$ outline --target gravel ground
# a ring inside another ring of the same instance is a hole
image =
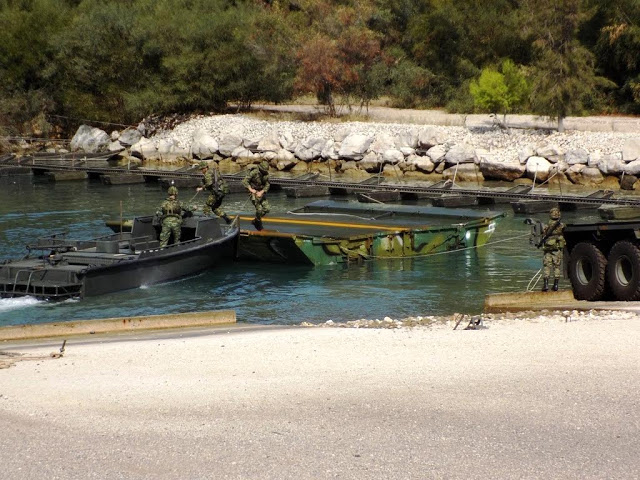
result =
[[[559,314],[486,316],[482,330],[453,330],[455,318],[422,317],[418,319],[367,321],[343,325],[357,328],[316,327],[228,329],[192,334],[188,332],[68,341],[63,358],[50,358],[55,344],[0,346],[7,368],[0,369],[0,454],[3,478],[22,479],[154,478],[297,479],[350,478],[359,479],[594,478],[640,478],[637,438],[640,431],[640,317],[631,312],[563,313]]]

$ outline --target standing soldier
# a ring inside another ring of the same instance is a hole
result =
[[[160,247],[164,247],[168,245],[169,239],[173,232],[174,243],[179,243],[181,235],[181,227],[183,215],[191,209],[184,206],[177,199],[178,193],[178,189],[173,185],[168,188],[168,198],[162,203],[160,208],[156,213],[162,218],[161,222],[162,228],[160,235]]]
[[[204,189],[208,191],[209,195],[203,208],[203,213],[206,215],[214,214],[224,219],[229,225],[232,220],[221,208],[222,201],[226,194],[229,193],[229,188],[226,182],[221,176],[217,166],[213,166],[213,173],[205,161],[198,163],[203,175],[202,186],[196,188],[197,193]]]
[[[270,187],[269,178],[269,166],[268,162],[263,160],[259,165],[252,165],[242,182],[245,187],[249,191],[251,200],[256,210],[255,217],[251,222],[257,230],[263,230],[262,217],[266,215],[270,210],[270,206],[265,196]]]
[[[554,282],[552,288],[553,292],[558,290],[559,279],[562,273],[563,250],[565,246],[565,240],[563,236],[564,225],[560,220],[561,215],[559,208],[555,207],[550,210],[550,219],[546,226],[542,229],[542,237],[539,246],[542,246],[544,254],[543,261],[543,286],[542,291],[545,292],[549,290],[549,278],[553,269]]]

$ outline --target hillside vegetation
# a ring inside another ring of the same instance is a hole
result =
[[[230,104],[248,106],[255,102],[289,102],[299,96],[313,94],[331,116],[340,105],[361,108],[383,95],[394,106],[409,108],[442,108],[459,112],[486,111],[494,113],[531,112],[556,118],[587,113],[640,113],[640,1],[631,0],[262,0],[0,0],[0,130],[6,134],[48,134],[54,126],[89,120],[131,125],[150,114],[220,111]]]

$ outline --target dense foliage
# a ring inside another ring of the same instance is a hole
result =
[[[374,0],[0,0],[0,128],[7,132],[45,133],[55,119],[68,118],[130,124],[149,114],[217,111],[228,105],[248,106],[257,101],[285,102],[303,94],[313,94],[333,114],[341,108],[367,107],[371,101],[383,96],[399,107],[443,107],[454,111],[533,112],[558,118],[586,113],[640,113],[640,2],[633,0]]]

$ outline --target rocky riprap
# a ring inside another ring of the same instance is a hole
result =
[[[98,129],[82,125],[72,140],[72,149],[90,151],[127,148],[126,154],[148,161],[161,162],[184,162],[212,159],[220,160],[223,171],[238,171],[250,164],[266,159],[275,170],[302,173],[315,170],[325,173],[329,170],[354,176],[381,172],[387,176],[414,180],[440,178],[474,182],[485,179],[513,181],[522,178],[543,182],[550,178],[581,185],[616,187],[625,175],[627,188],[640,188],[635,176],[640,174],[640,133],[568,131],[563,133],[539,129],[472,128],[452,126],[356,122],[347,123],[258,120],[238,114],[171,118],[170,129],[160,129],[141,123],[139,127],[109,134]]]

